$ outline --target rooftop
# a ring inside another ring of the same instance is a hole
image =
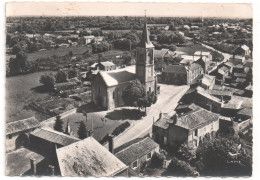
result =
[[[159,147],[159,144],[158,144],[151,139],[150,137],[146,137],[146,138],[142,140],[131,145],[115,154],[116,157],[121,160],[121,161],[127,165],[128,165],[135,161],[141,157],[149,153],[155,149]]]
[[[163,71],[163,72],[172,73],[182,74],[186,74],[187,72],[184,65],[170,65],[166,67]]]
[[[208,93],[212,95],[221,96],[232,96],[232,92],[228,90],[208,90]]]
[[[197,51],[193,54],[196,56],[207,56],[211,55],[211,52],[199,51]]]
[[[246,107],[244,108],[240,110],[239,110],[237,114],[239,115],[243,115],[250,116],[251,118],[253,111],[252,113],[252,108],[248,107]]]
[[[170,49],[163,49],[159,50],[154,50],[154,57],[157,58],[163,58],[165,55],[169,50]]]
[[[63,176],[87,176],[102,177],[113,176],[122,171],[128,168],[127,166],[105,148],[92,137],[88,137],[88,138],[64,147],[57,149],[57,153],[58,161],[62,177]]]
[[[72,143],[79,141],[81,139],[75,138],[77,137],[70,136],[60,132],[49,129],[40,128],[35,130],[30,134],[32,135],[45,140],[53,143],[61,145],[66,146]]]
[[[34,117],[30,117],[32,118],[29,118],[21,120],[15,122],[7,123],[6,126],[6,135],[12,134],[26,130],[27,130],[39,127],[40,125],[39,121]]]
[[[106,67],[107,66],[114,66],[115,64],[109,61],[104,61],[106,62],[101,62],[99,63]]]
[[[128,68],[123,68],[123,69],[108,71],[101,71],[99,72],[104,81],[108,87],[117,85],[123,83],[131,81],[136,79],[136,76],[134,70],[126,69]]]
[[[176,126],[182,127],[182,128],[190,130],[198,127],[208,123],[211,122],[215,121],[219,119],[219,115],[215,113],[208,111],[204,109],[200,108],[200,109],[193,111],[182,116],[179,116],[175,125]]]
[[[205,97],[206,98],[210,99],[210,100],[220,103],[220,99],[217,98],[209,94],[207,91],[200,87],[197,87],[197,93]]]
[[[205,74],[202,79],[202,83],[208,86],[210,86],[213,81],[214,81],[215,77],[213,76],[212,76]]]

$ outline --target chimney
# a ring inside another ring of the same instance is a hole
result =
[[[163,115],[162,112],[160,112],[159,117],[159,119],[162,119]]]
[[[209,104],[209,109],[212,113],[212,104]]]
[[[55,167],[53,165],[49,165],[49,167],[51,171],[51,176],[54,176],[55,174]]]
[[[88,135],[87,133],[88,137],[93,136],[93,130],[88,130]]]
[[[113,135],[109,134],[108,136],[109,150],[113,155],[114,153],[114,146]]]
[[[36,159],[34,158],[30,158],[30,162],[33,175],[36,175],[37,171],[36,170]]]
[[[176,124],[178,120],[178,115],[177,112],[174,116],[174,122],[172,123]]]

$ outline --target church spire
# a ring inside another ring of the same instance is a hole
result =
[[[139,44],[139,47],[143,47],[145,48],[153,46],[150,40],[149,36],[149,32],[147,26],[146,11],[145,9],[145,20],[142,34],[142,38]]]

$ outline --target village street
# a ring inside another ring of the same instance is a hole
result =
[[[114,148],[116,148],[132,140],[137,138],[142,137],[152,131],[153,119],[155,122],[158,118],[160,112],[165,113],[173,114],[178,102],[181,98],[186,92],[189,88],[190,87],[186,85],[184,86],[178,86],[162,84],[158,84],[160,85],[160,94],[158,95],[158,99],[157,103],[153,105],[149,108],[147,110],[147,116],[143,117],[143,119],[118,136],[114,138]],[[108,144],[104,145],[107,146]]]

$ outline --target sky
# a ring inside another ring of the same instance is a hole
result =
[[[146,8],[147,16],[177,17],[210,17],[233,18],[253,18],[253,13],[252,4],[240,3],[178,3],[156,2],[150,3],[146,2],[141,3],[135,2],[102,2],[104,3],[98,2],[10,2],[6,4],[6,16],[10,17],[11,16],[144,16],[144,12]]]

